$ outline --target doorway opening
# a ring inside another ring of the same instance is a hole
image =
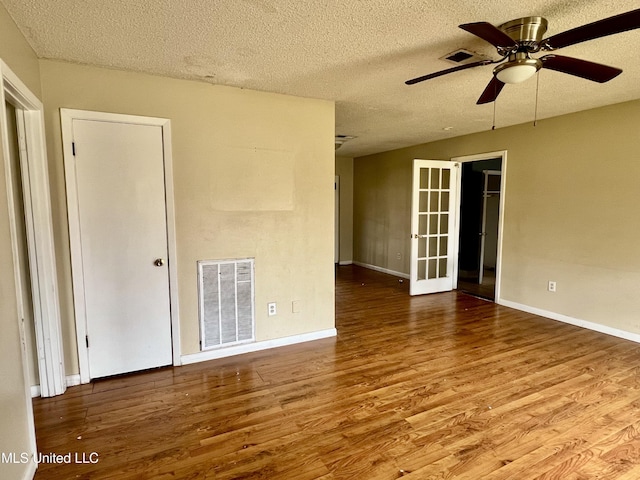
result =
[[[498,298],[497,289],[499,273],[499,262],[501,211],[503,188],[503,166],[504,155],[472,159],[462,162],[460,213],[458,279],[458,290],[493,301]]]

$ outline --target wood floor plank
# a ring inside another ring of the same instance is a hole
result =
[[[338,337],[179,367],[121,376],[71,388],[61,397],[34,400],[38,448],[44,453],[98,453],[98,463],[40,464],[36,480],[100,479],[137,480],[217,479],[322,480],[464,479],[519,480],[548,479],[640,479],[640,423],[635,417],[640,405],[640,347],[634,343],[515,310],[457,292],[410,298],[407,283],[396,277],[353,266],[336,269],[336,321]]]
[[[566,418],[560,423],[545,424],[535,433],[545,441],[541,445],[539,440],[535,440],[537,445],[535,450],[530,449],[530,440],[526,439],[524,444],[517,442],[505,445],[507,457],[514,460],[498,471],[492,478],[499,479],[512,479],[527,478],[526,474],[532,472],[547,472],[602,439],[614,434],[626,425],[629,420],[629,412],[634,409],[634,401],[629,405],[630,399],[623,396],[612,401],[604,401],[586,406],[584,410],[575,414],[572,418]],[[613,415],[612,412],[620,412]]]

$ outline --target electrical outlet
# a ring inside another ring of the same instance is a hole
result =
[[[396,258],[398,259],[396,260],[400,260],[402,259],[402,255],[401,252],[397,252]]]
[[[549,281],[548,284],[548,291],[551,292],[556,292],[556,282],[554,281]]]
[[[272,303],[268,303],[268,316],[275,316],[277,313],[276,303],[274,302],[270,302]]]

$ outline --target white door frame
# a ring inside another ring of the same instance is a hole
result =
[[[339,265],[340,259],[340,177],[336,175],[334,185],[334,197],[335,201],[334,210],[334,263]]]
[[[172,160],[171,129],[170,120],[159,118],[60,108],[66,186],[72,273],[72,286],[74,294],[74,307],[76,323],[76,335],[81,383],[88,383],[90,379],[88,349],[86,343],[86,309],[84,301],[84,285],[77,189],[75,163],[73,152],[73,134],[72,123],[74,119],[144,125],[161,127],[162,132],[164,155],[165,203],[167,223],[168,265],[169,274],[170,307],[173,354],[173,365],[181,365],[180,354],[180,330],[178,300],[177,252],[176,244]]]
[[[13,189],[9,175],[9,149],[5,102],[11,102],[19,112],[18,133],[21,144],[20,160],[21,164],[28,254],[29,258],[37,354],[41,396],[52,396],[62,394],[66,389],[66,385],[55,254],[54,246],[48,171],[45,142],[43,105],[37,98],[4,62],[0,60],[1,81],[0,98],[2,113],[0,119],[3,153],[7,175],[7,184],[13,255],[17,258],[17,236],[13,195]],[[19,278],[20,274],[14,261],[17,294],[21,297]],[[27,384],[30,393],[30,378]]]
[[[484,263],[486,244],[486,238],[487,234],[486,230],[487,214],[487,206],[489,195],[488,190],[489,176],[494,175],[494,176],[501,175],[502,171],[490,170],[483,170],[483,187],[482,210],[481,237],[481,242],[479,260],[479,278],[478,283],[482,285],[484,274]]]
[[[496,268],[495,302],[500,303],[502,268],[501,269],[502,259],[503,236],[506,184],[507,162],[507,150],[497,151],[451,158],[451,161],[460,162],[461,163],[499,158],[502,160],[501,167],[500,201],[499,208],[498,233],[497,247]],[[457,211],[460,212],[460,199],[461,195],[459,195],[457,200],[458,204],[456,207]],[[459,185],[461,189],[462,174],[460,174],[458,179]]]

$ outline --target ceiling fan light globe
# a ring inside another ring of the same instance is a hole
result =
[[[526,52],[518,52],[511,56],[510,61],[497,66],[494,70],[494,74],[500,82],[513,84],[520,83],[532,77],[542,66],[542,61],[538,59],[530,58]]]
[[[496,73],[496,76],[502,83],[515,84],[523,82],[535,75],[538,69],[532,65],[523,65],[521,64],[508,67],[501,70]]]

